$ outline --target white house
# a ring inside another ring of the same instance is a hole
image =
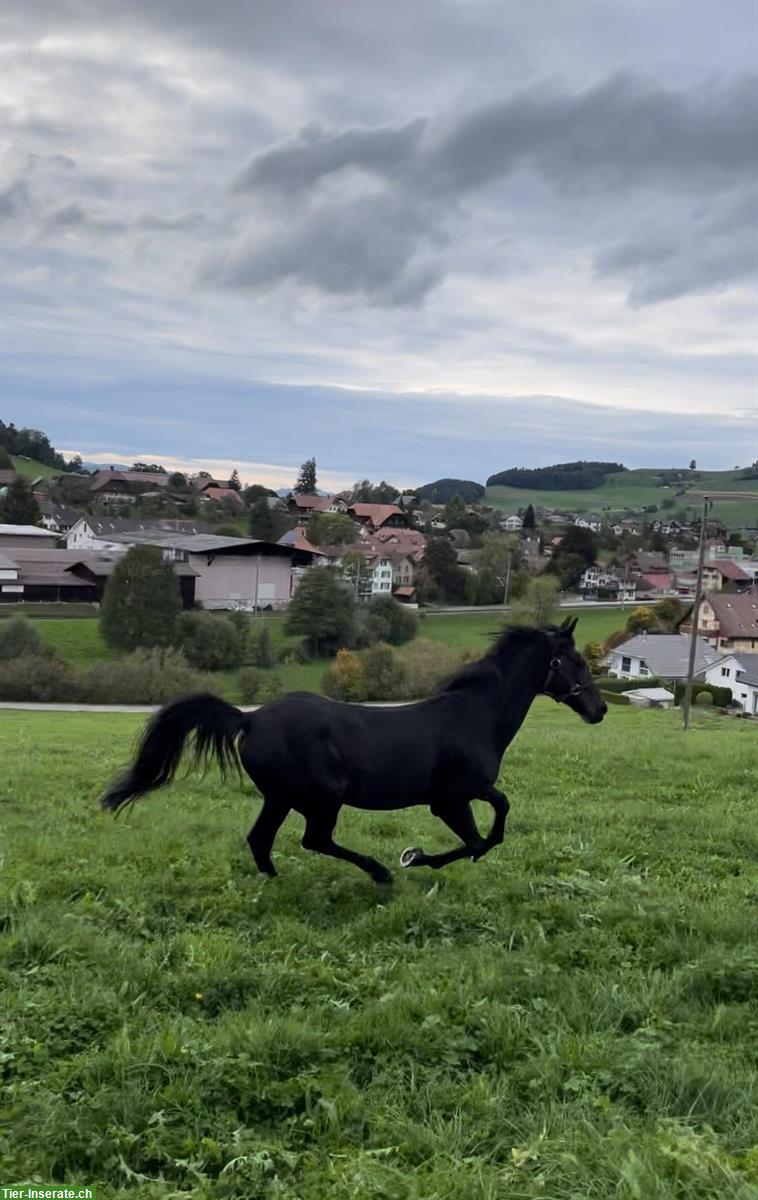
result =
[[[632,637],[609,652],[604,661],[610,676],[629,679],[656,677],[670,681],[687,678],[690,638],[681,634],[640,634]],[[722,656],[702,638],[698,638],[696,646],[695,673],[700,674],[713,664],[721,660]]]
[[[733,700],[749,715],[758,716],[758,653],[741,653],[729,654],[707,668],[703,677],[708,684],[731,688]]]
[[[579,514],[574,521],[574,525],[581,528],[586,528],[598,533],[602,527],[602,519],[596,514],[589,513],[587,514]]]
[[[596,563],[585,569],[580,582],[580,589],[585,599],[597,599],[600,590],[613,594],[614,598],[620,602],[635,601],[637,589],[637,579],[629,574],[620,575]]]
[[[523,526],[523,518],[519,515],[515,513],[505,518],[498,523],[500,529],[509,532],[519,532]]]

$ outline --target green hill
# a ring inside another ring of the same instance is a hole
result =
[[[24,457],[11,455],[11,460],[15,471],[19,474],[31,479],[42,477],[48,478],[57,476],[61,474],[60,469],[40,463],[33,459]]]
[[[499,486],[486,488],[485,503],[506,513],[530,504],[537,506],[614,515],[627,509],[636,510],[655,504],[660,509],[664,501],[673,499],[673,504],[663,511],[672,514],[686,512],[689,520],[697,515],[704,492],[714,497],[713,515],[732,528],[758,524],[758,480],[739,479],[740,471],[681,471],[686,487],[684,495],[677,495],[682,486],[681,482],[666,482],[673,472],[663,469],[637,469],[607,475],[600,486],[587,490],[566,491],[527,489]]]

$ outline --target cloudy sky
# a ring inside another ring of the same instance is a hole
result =
[[[616,458],[636,467],[697,461],[715,468],[745,464],[757,455],[756,339],[758,234],[758,3],[745,0],[204,0],[5,0],[0,64],[4,178],[0,188],[2,365],[0,416],[44,429],[58,446],[104,462],[144,457],[185,466],[238,464],[244,478],[286,485],[305,456],[316,454],[322,483],[336,487],[365,476],[413,484],[448,474],[481,480],[498,469],[584,457]]]

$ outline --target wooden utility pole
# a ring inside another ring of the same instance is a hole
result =
[[[695,664],[699,622],[699,613],[702,600],[702,584],[707,516],[710,506],[710,500],[709,496],[704,496],[698,552],[698,558],[695,593],[692,615],[692,625],[689,652],[688,670],[683,701],[683,726],[685,731],[689,729],[690,723],[691,700],[692,688]]]

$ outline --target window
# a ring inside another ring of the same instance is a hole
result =
[[[721,671],[721,676],[729,678],[730,676],[730,669],[722,666]]]
[[[631,671],[631,657],[622,656],[621,668],[622,672],[626,672],[627,673]]]

